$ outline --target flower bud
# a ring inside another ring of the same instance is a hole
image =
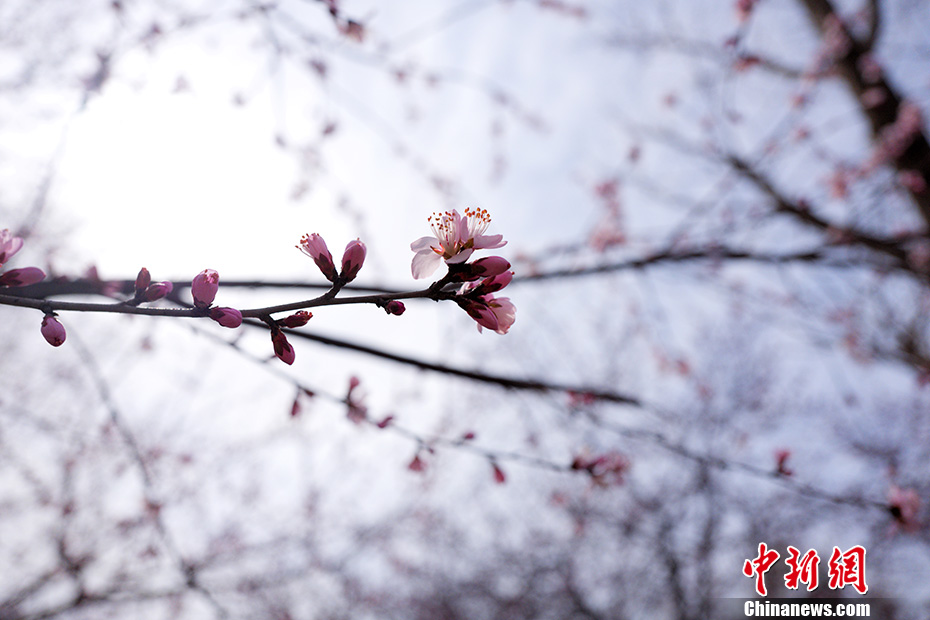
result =
[[[391,300],[383,307],[388,314],[400,316],[405,312],[405,305],[401,302],[397,300]]]
[[[313,315],[307,311],[301,310],[276,322],[283,327],[292,328],[298,328],[307,324],[307,323]]]
[[[470,264],[470,266],[475,274],[480,277],[493,277],[502,274],[510,269],[511,265],[507,260],[499,256],[491,256],[479,259]]]
[[[148,286],[142,295],[143,301],[148,302],[154,301],[162,298],[169,294],[173,289],[173,283],[168,281],[164,282],[157,282]]]
[[[342,260],[342,265],[341,276],[347,282],[354,280],[364,262],[367,252],[365,244],[358,239],[351,241],[346,247]]]
[[[43,319],[41,326],[41,333],[48,343],[55,347],[62,345],[65,341],[66,337],[65,327],[52,315],[46,315]]]
[[[213,302],[218,290],[218,283],[219,277],[217,271],[210,269],[206,269],[195,276],[192,281],[191,290],[195,306],[202,308],[209,307]]]
[[[14,255],[20,250],[23,244],[23,238],[13,236],[8,229],[5,229],[0,232],[0,266],[7,262]]]
[[[271,335],[272,341],[275,354],[280,360],[289,365],[293,364],[296,357],[294,349],[287,340],[284,333],[279,329],[273,329]]]
[[[322,237],[316,233],[308,235],[303,235],[298,246],[297,246],[303,253],[312,258],[317,266],[329,281],[334,282],[337,276],[332,256],[328,249],[326,244]]]
[[[481,296],[498,291],[506,287],[512,280],[514,274],[510,271],[506,271],[504,272],[492,277],[486,278],[474,289],[474,294]]]
[[[478,302],[467,302],[461,307],[481,326],[492,330],[497,331],[499,327],[499,323],[495,314],[487,304]]]
[[[209,317],[223,326],[229,328],[236,328],[240,326],[242,322],[242,317],[241,312],[233,308],[225,307],[210,308]]]
[[[137,294],[141,295],[148,287],[151,283],[151,276],[149,271],[144,267],[140,269],[140,270],[135,281],[135,290]]]
[[[33,284],[40,282],[45,278],[45,274],[41,269],[34,267],[23,268],[10,270],[0,275],[0,286],[18,287]]]

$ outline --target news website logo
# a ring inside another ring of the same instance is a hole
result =
[[[869,590],[866,581],[866,549],[860,545],[856,545],[844,552],[834,546],[827,564],[828,570],[828,588],[835,590],[851,586],[862,596]],[[784,575],[785,584],[788,589],[797,590],[801,584],[806,584],[807,591],[814,591],[819,585],[818,569],[820,558],[816,550],[810,549],[802,555],[799,549],[792,546],[787,546],[788,556],[784,559],[789,571]],[[768,596],[764,576],[778,561],[781,556],[778,551],[768,548],[767,543],[761,542],[758,547],[758,555],[754,558],[745,560],[742,573],[747,577],[755,579],[755,589],[758,595],[763,597]]]

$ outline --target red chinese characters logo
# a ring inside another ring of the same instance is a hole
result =
[[[861,594],[866,594],[868,587],[865,581],[865,562],[866,550],[861,546],[854,546],[843,554],[838,547],[834,547],[832,554],[828,563],[829,571],[829,588],[834,589],[841,589],[850,584]]]
[[[868,589],[865,576],[865,563],[866,549],[857,545],[844,552],[835,546],[828,563],[829,579],[828,585],[832,589],[841,589],[848,585],[852,586],[858,593],[865,595]],[[799,549],[788,545],[788,556],[784,559],[789,569],[784,578],[786,587],[794,590],[798,589],[800,584],[806,584],[808,592],[818,588],[818,570],[820,559],[817,551],[811,549],[802,555]],[[743,575],[756,578],[755,590],[761,596],[767,596],[764,576],[774,565],[780,556],[777,551],[769,549],[765,543],[759,543],[758,554],[755,558],[745,560],[743,567]]]
[[[800,583],[806,583],[808,592],[814,590],[818,585],[818,574],[817,570],[820,560],[816,551],[812,549],[808,550],[802,558],[799,550],[792,546],[788,546],[789,557],[785,559],[790,569],[788,573],[785,577],[785,582],[788,589],[798,589]]]
[[[743,574],[748,577],[756,576],[756,591],[761,596],[766,596],[767,593],[764,580],[764,575],[779,558],[779,553],[774,550],[767,550],[767,546],[764,542],[759,544],[759,555],[754,559],[745,561],[743,568]]]

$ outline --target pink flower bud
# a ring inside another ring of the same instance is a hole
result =
[[[202,308],[209,307],[213,302],[218,290],[218,284],[219,278],[218,273],[214,270],[206,269],[194,277],[191,286],[191,290],[195,306]]]
[[[284,333],[278,329],[272,330],[271,336],[275,354],[280,360],[289,365],[291,365],[295,362],[296,355],[294,350],[287,340]]]
[[[400,316],[405,312],[405,305],[401,302],[397,300],[391,300],[385,305],[384,309],[388,314]]]
[[[480,277],[493,277],[502,274],[510,269],[511,265],[507,260],[499,256],[492,256],[479,259],[473,263],[471,263],[471,267],[476,275]]]
[[[63,326],[54,316],[46,315],[43,319],[41,326],[41,333],[48,343],[55,347],[62,345],[65,341],[66,337],[66,333]]]
[[[165,282],[156,282],[148,286],[142,295],[143,301],[148,302],[154,301],[162,298],[169,294],[173,289],[173,283],[167,281]]]
[[[364,263],[367,251],[365,244],[358,239],[351,241],[346,247],[342,260],[342,267],[341,276],[347,282],[353,281]]]
[[[0,230],[0,267],[16,254],[21,248],[23,244],[23,239],[19,237],[15,237],[8,229]]]
[[[233,308],[225,307],[210,308],[209,317],[223,326],[229,328],[236,328],[240,326],[242,322],[242,317],[241,312]]]
[[[142,294],[148,287],[151,283],[151,277],[150,272],[144,267],[140,269],[140,270],[135,281],[135,289],[138,294]]]
[[[489,306],[483,303],[475,302],[467,302],[462,308],[482,327],[497,331],[499,327],[497,318]]]
[[[283,327],[292,328],[298,328],[304,326],[313,316],[311,312],[302,310],[276,322]]]
[[[39,282],[45,278],[45,274],[41,269],[34,267],[23,268],[10,270],[0,275],[0,286],[7,286],[12,287],[25,286]]]
[[[328,249],[326,244],[322,237],[316,233],[308,235],[303,235],[298,246],[297,246],[303,253],[312,258],[317,266],[329,281],[334,282],[337,276],[332,256]]]
[[[481,296],[498,291],[506,287],[512,280],[514,274],[510,270],[492,277],[486,278],[475,288],[475,294]]]
[[[504,484],[506,481],[506,476],[504,472],[496,463],[492,463],[493,474],[495,482],[498,484]]]

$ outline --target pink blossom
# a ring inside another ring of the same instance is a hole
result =
[[[0,267],[16,254],[21,248],[23,244],[23,239],[19,237],[14,236],[7,228],[0,231]]]
[[[515,321],[515,307],[508,298],[496,298],[491,295],[482,297],[487,309],[494,318],[495,326],[478,321],[478,331],[481,332],[483,326],[493,330],[497,333],[502,335],[507,333]]]
[[[411,250],[416,253],[411,268],[413,277],[419,279],[431,276],[443,260],[448,264],[464,263],[475,250],[499,248],[506,244],[501,235],[484,235],[492,219],[486,210],[468,208],[462,216],[455,210],[442,213],[435,213],[428,218],[433,232],[433,237],[425,236],[411,243]]]
[[[337,274],[331,253],[329,251],[325,242],[321,236],[316,233],[303,235],[298,246],[301,252],[312,258],[325,277],[331,282],[335,282]]]
[[[902,525],[904,529],[911,531],[915,530],[919,527],[919,523],[917,519],[920,506],[920,499],[917,493],[914,489],[903,489],[893,484],[889,490],[888,497],[889,509],[893,517]]]
[[[205,269],[194,277],[191,286],[191,290],[195,306],[202,308],[209,307],[214,301],[218,288],[219,277],[217,271],[210,269]]]
[[[240,311],[236,309],[227,307],[216,307],[210,309],[209,317],[223,326],[229,328],[236,328],[240,326],[242,322],[242,316]]]
[[[312,317],[312,313],[304,310],[301,310],[278,321],[278,324],[284,327],[291,328],[297,328],[306,325]]]
[[[157,300],[162,298],[169,294],[173,289],[173,283],[168,281],[163,282],[157,282],[153,283],[147,287],[142,296],[144,301],[149,302]]]
[[[499,330],[499,323],[497,318],[493,311],[483,300],[475,301],[469,300],[464,303],[463,308],[478,324],[478,330],[482,332],[482,326],[495,331]]]
[[[357,239],[347,244],[342,260],[342,264],[341,277],[347,282],[354,280],[363,264],[367,253],[367,249],[364,243]]]
[[[293,364],[296,358],[296,355],[294,350],[287,340],[284,333],[279,329],[273,329],[271,335],[272,341],[275,354],[280,360],[289,365]]]
[[[45,274],[41,269],[34,267],[23,268],[10,270],[0,275],[0,287],[8,286],[13,287],[25,286],[39,282],[45,278]]]
[[[47,314],[43,319],[41,326],[41,333],[48,343],[55,347],[62,345],[65,341],[66,337],[65,327],[53,316]]]

